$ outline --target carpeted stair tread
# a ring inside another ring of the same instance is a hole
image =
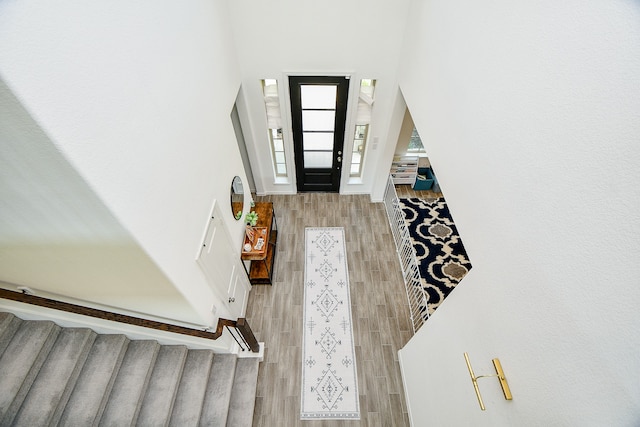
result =
[[[138,415],[143,397],[149,381],[160,345],[155,341],[142,340],[130,342],[126,353],[108,399],[107,404],[100,420],[99,426],[115,426],[134,425]]]
[[[54,344],[30,389],[14,421],[15,425],[34,426],[56,424],[69,397],[92,345],[96,337],[96,333],[86,328],[65,328],[60,331]]]
[[[22,322],[23,321],[11,313],[0,312],[0,355],[2,355],[12,338]]]
[[[182,375],[176,397],[172,414],[169,425],[177,427],[194,427],[198,426],[201,412],[203,407],[203,401],[214,356],[214,353],[210,350],[189,350],[186,359]]]
[[[0,426],[178,426],[182,427],[211,426],[243,427],[251,425],[254,411],[259,360],[251,358],[240,359],[234,354],[214,354],[213,350],[195,349],[189,350],[183,345],[161,345],[155,341],[131,341],[124,335],[100,335],[87,328],[62,328],[50,321],[23,320],[10,313],[0,313]]]
[[[171,415],[175,398],[179,385],[182,372],[187,354],[187,350],[186,346],[178,345],[165,345],[160,348],[140,411],[137,421],[137,425],[142,426],[164,426],[168,425]]]
[[[200,424],[212,427],[217,426],[226,426],[226,422],[233,383],[237,359],[236,355],[226,354],[216,354],[214,357],[206,391],[200,420]]]
[[[61,418],[59,426],[90,426],[99,419],[105,407],[107,400],[127,349],[129,341],[125,335],[98,335],[91,349]]]
[[[256,395],[258,371],[259,367],[259,360],[255,358],[243,358],[237,360],[236,370],[230,399],[227,423],[227,427],[252,427]]]
[[[60,327],[49,321],[22,321],[11,341],[0,358],[0,377],[1,381],[0,404],[0,425],[10,425],[21,406],[29,390],[57,337]]]

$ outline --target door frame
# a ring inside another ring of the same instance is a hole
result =
[[[292,134],[291,145],[293,149],[294,157],[296,184],[295,184],[297,192],[315,191],[339,192],[341,187],[345,154],[344,146],[349,141],[346,131],[350,114],[349,107],[349,100],[351,93],[350,81],[352,76],[348,73],[318,75],[318,73],[309,74],[299,73],[289,73],[285,75],[287,82],[287,101]],[[304,164],[303,160],[301,135],[302,131],[301,115],[294,115],[294,108],[292,86],[307,83],[311,84],[336,83],[338,87],[334,136],[331,189],[325,190],[304,189],[303,184]],[[336,143],[336,136],[341,140]],[[295,139],[298,134],[298,140]]]

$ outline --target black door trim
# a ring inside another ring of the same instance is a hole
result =
[[[345,134],[346,118],[349,84],[349,78],[344,76],[289,76],[289,83],[291,106],[297,188],[299,192],[339,192],[342,168],[343,150]],[[333,159],[331,168],[305,168],[304,162],[302,122],[301,85],[315,85],[328,85],[335,84],[337,88],[335,121],[334,126]]]

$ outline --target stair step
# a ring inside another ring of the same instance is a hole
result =
[[[233,384],[230,400],[228,417],[227,418],[227,426],[232,427],[252,427],[257,387],[257,381],[259,365],[259,360],[255,358],[238,359]]]
[[[33,426],[165,426],[196,427],[201,425],[212,426],[247,427],[252,425],[259,363],[257,359],[239,359],[234,354],[215,354],[210,350],[188,350],[185,346],[161,345],[155,341],[130,341],[125,335],[99,335],[87,328],[62,328],[49,321],[22,320],[10,313],[0,313],[0,425]]]
[[[214,357],[203,404],[203,408],[199,424],[213,427],[218,426],[222,427],[226,426],[226,422],[233,383],[237,359],[236,355],[226,354],[216,354]]]
[[[101,426],[115,426],[134,425],[138,416],[142,400],[147,387],[160,346],[157,342],[145,340],[130,342],[107,402],[99,424]]]
[[[105,406],[126,351],[129,341],[124,335],[99,335],[94,342],[86,361],[60,420],[59,426],[90,426],[100,418]]]
[[[0,355],[2,355],[17,330],[22,322],[23,321],[11,313],[0,312]]]
[[[189,350],[186,359],[181,380],[176,397],[172,414],[169,425],[177,427],[197,427],[199,423],[200,415],[202,411],[205,392],[207,386],[214,354],[212,350]]]
[[[0,408],[0,425],[10,425],[17,413],[56,339],[61,328],[49,321],[22,321],[11,341],[0,358]]]
[[[56,424],[60,418],[89,352],[97,334],[88,328],[65,328],[60,331],[54,344],[30,389],[14,421],[16,425],[34,426]]]
[[[137,421],[137,425],[144,426],[164,426],[168,425],[179,385],[187,354],[187,350],[186,346],[178,345],[165,345],[160,348],[140,411]]]

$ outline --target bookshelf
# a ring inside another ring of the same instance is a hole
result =
[[[416,179],[418,168],[418,162],[419,158],[416,156],[395,156],[390,171],[394,184],[405,184],[414,185]]]

